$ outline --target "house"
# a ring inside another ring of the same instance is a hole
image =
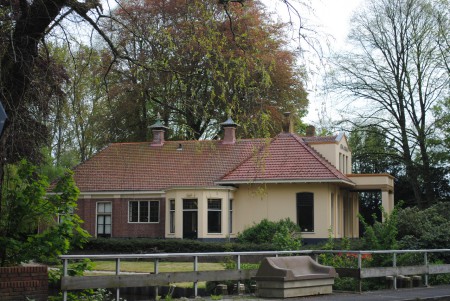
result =
[[[237,126],[231,118],[221,124],[225,133],[222,140],[184,141],[165,141],[164,136],[166,129],[159,120],[152,126],[153,138],[152,142],[136,143],[113,143],[74,169],[74,179],[81,192],[78,205],[78,214],[85,221],[84,228],[95,237],[131,237],[192,238],[202,240],[221,240],[234,237],[241,231],[265,218],[273,221],[288,218],[298,223],[302,230],[302,237],[307,240],[323,239],[328,237],[328,231],[331,227],[335,237],[358,237],[358,191],[370,191],[377,190],[382,192],[382,203],[387,213],[393,209],[393,178],[386,174],[351,174],[351,152],[344,134],[326,137],[316,137],[312,126],[305,138],[292,132],[287,116],[283,132],[270,139],[236,139],[235,132]]]

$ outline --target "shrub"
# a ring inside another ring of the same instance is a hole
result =
[[[398,211],[398,234],[400,247],[406,249],[432,249],[447,248],[450,244],[450,203],[439,202],[424,210],[421,210],[416,207],[406,208]]]
[[[301,247],[300,227],[288,218],[287,219],[283,219],[277,222],[274,222],[264,219],[259,223],[252,226],[246,229],[241,233],[238,234],[237,241],[243,243],[263,244],[268,242],[272,242],[276,250],[297,250]]]

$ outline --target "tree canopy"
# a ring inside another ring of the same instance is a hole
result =
[[[448,7],[448,1],[408,0],[378,0],[365,2],[365,7],[356,13],[352,21],[352,30],[348,38],[353,46],[351,50],[338,54],[335,61],[336,67],[333,86],[350,95],[360,102],[357,110],[348,109],[352,117],[346,121],[358,126],[360,130],[378,128],[388,141],[392,142],[396,150],[396,155],[404,166],[406,175],[417,204],[422,207],[428,206],[441,197],[441,192],[436,187],[436,167],[429,156],[431,147],[428,139],[436,132],[436,120],[433,116],[432,109],[440,101],[448,97],[449,93],[448,11],[443,7]],[[358,101],[351,104],[358,105]]]

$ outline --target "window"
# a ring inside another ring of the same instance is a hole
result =
[[[229,233],[232,233],[233,229],[233,201],[234,200],[230,199],[229,204]]]
[[[301,229],[302,232],[314,232],[314,194],[309,192],[304,192],[300,193],[297,193],[297,223]]]
[[[171,199],[169,202],[169,218],[170,226],[169,224],[170,230],[169,228],[169,233],[175,233],[175,200]]]
[[[98,202],[97,205],[97,237],[111,237],[112,223],[112,203],[110,202]]]
[[[71,217],[73,217],[74,212],[74,208],[73,207],[69,209],[67,213],[59,213],[57,217],[58,224],[59,224],[63,223],[66,218],[69,217],[70,217],[69,219],[70,221]]]
[[[129,201],[129,223],[159,223],[159,200],[153,200],[151,201]]]
[[[331,204],[330,208],[331,214],[331,227],[334,234],[335,231],[335,200],[334,193],[331,193]]]
[[[208,233],[221,233],[221,199],[208,199]]]

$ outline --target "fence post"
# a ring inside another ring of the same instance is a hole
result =
[[[241,270],[241,256],[239,255],[237,255],[237,270]],[[240,285],[241,283],[239,279],[237,282],[237,294],[240,295]]]
[[[154,261],[154,274],[158,274],[159,272],[159,260],[157,257]],[[155,295],[155,299],[156,301],[159,295],[159,287],[157,286],[155,286],[155,291],[154,289]],[[118,299],[117,301],[119,301]]]
[[[397,277],[398,276],[394,275],[393,280],[393,287],[396,291],[397,289]],[[393,252],[393,267],[396,267],[397,265],[397,263],[396,252]]]
[[[68,271],[68,261],[69,260],[65,259],[63,261],[63,276],[65,277],[69,274],[67,273]],[[63,292],[63,301],[67,301],[67,292],[65,289]]]
[[[116,270],[115,274],[118,275],[120,274],[120,258],[116,258]],[[120,288],[116,288],[116,300],[119,301],[120,299]]]
[[[194,284],[194,296],[197,297],[198,295],[198,281],[195,281]],[[198,256],[195,256],[194,259],[194,271],[198,271]]]
[[[362,261],[362,257],[361,252],[358,252],[358,269],[359,275],[358,279],[359,289],[359,293],[363,292],[362,291],[362,281],[361,277]]]
[[[424,263],[426,267],[426,273],[424,277],[425,281],[425,286],[427,287],[429,286],[428,279],[429,281],[428,276],[429,271],[428,264],[428,259],[427,252],[424,252]]]

